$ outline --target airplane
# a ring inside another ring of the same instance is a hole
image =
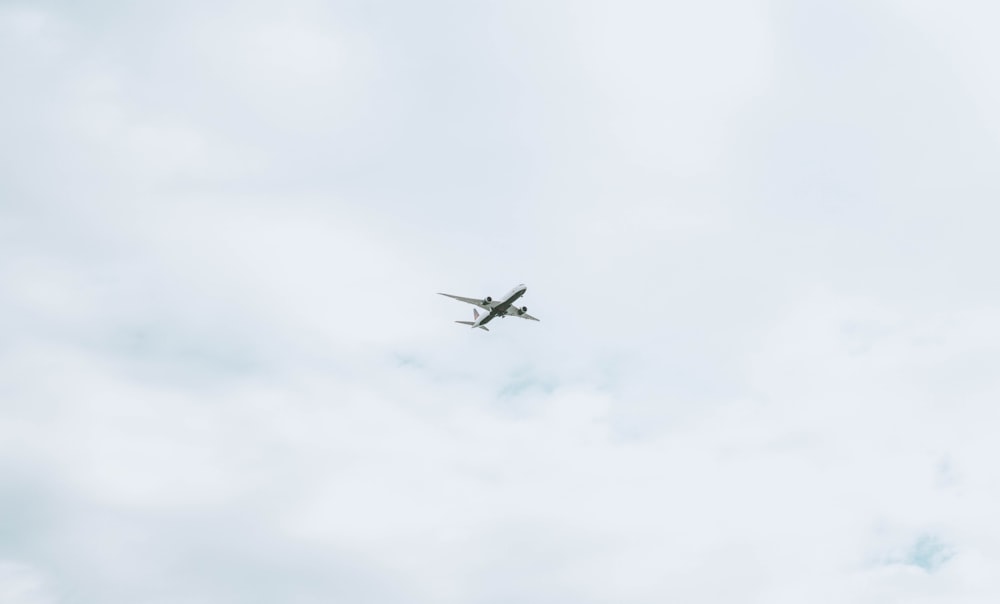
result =
[[[527,288],[524,284],[520,284],[501,299],[497,301],[488,296],[482,299],[474,298],[469,298],[442,293],[438,294],[474,305],[488,312],[482,316],[476,309],[473,309],[473,321],[455,321],[457,323],[489,331],[485,325],[498,316],[502,318],[513,316],[535,321],[540,320],[528,314],[526,305],[518,308],[513,303],[524,294]]]

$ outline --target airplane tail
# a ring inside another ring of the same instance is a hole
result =
[[[489,329],[482,325],[477,325],[476,321],[478,321],[480,315],[477,310],[473,309],[474,317],[474,321],[454,321],[459,324],[468,325],[472,327],[477,327],[486,331],[489,331]]]

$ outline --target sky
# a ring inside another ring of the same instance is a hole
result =
[[[999,8],[986,0],[559,1],[242,1],[149,3],[0,0],[0,599],[4,604],[491,603],[991,603],[1000,600],[1000,443],[1000,282],[996,277],[1000,144]],[[471,318],[471,307],[434,294],[498,297],[520,282],[535,322],[497,320],[488,334],[453,324]]]

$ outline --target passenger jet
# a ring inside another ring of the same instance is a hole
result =
[[[526,286],[522,284],[516,287],[500,300],[495,301],[489,296],[481,299],[463,297],[441,293],[440,294],[478,307],[487,311],[483,316],[477,310],[473,309],[474,321],[455,321],[457,323],[489,331],[485,325],[498,316],[502,318],[509,316],[514,316],[530,320],[537,321],[540,320],[528,314],[526,305],[519,308],[513,305],[526,291]]]

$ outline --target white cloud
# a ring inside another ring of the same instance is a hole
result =
[[[43,579],[35,568],[7,560],[0,560],[0,599],[11,604],[46,604],[53,601],[46,591]]]
[[[986,120],[949,109],[988,103],[988,79],[951,37],[966,19],[954,12],[930,42],[909,28],[924,16],[856,6],[575,4],[325,6],[238,5],[7,9],[0,14],[0,42],[27,58],[0,68],[18,93],[4,98],[0,126],[10,133],[0,183],[0,498],[1,594],[34,602],[318,600],[427,602],[566,601],[992,601],[998,592],[995,471],[997,292],[989,278],[993,182],[977,166],[997,150],[989,137],[971,136]],[[526,303],[542,323],[502,322],[488,335],[454,326],[470,309],[434,292],[492,296],[520,281],[529,285]]]
[[[1000,49],[994,36],[990,35],[988,23],[998,16],[997,7],[991,3],[978,0],[968,0],[946,5],[926,1],[916,2],[890,2],[894,10],[912,21],[935,47],[948,56],[952,65],[961,77],[963,86],[968,92],[968,99],[975,108],[979,118],[992,127],[994,140],[1000,135],[1000,114],[996,109],[1000,104],[1000,79],[994,70],[989,68],[988,58]]]

